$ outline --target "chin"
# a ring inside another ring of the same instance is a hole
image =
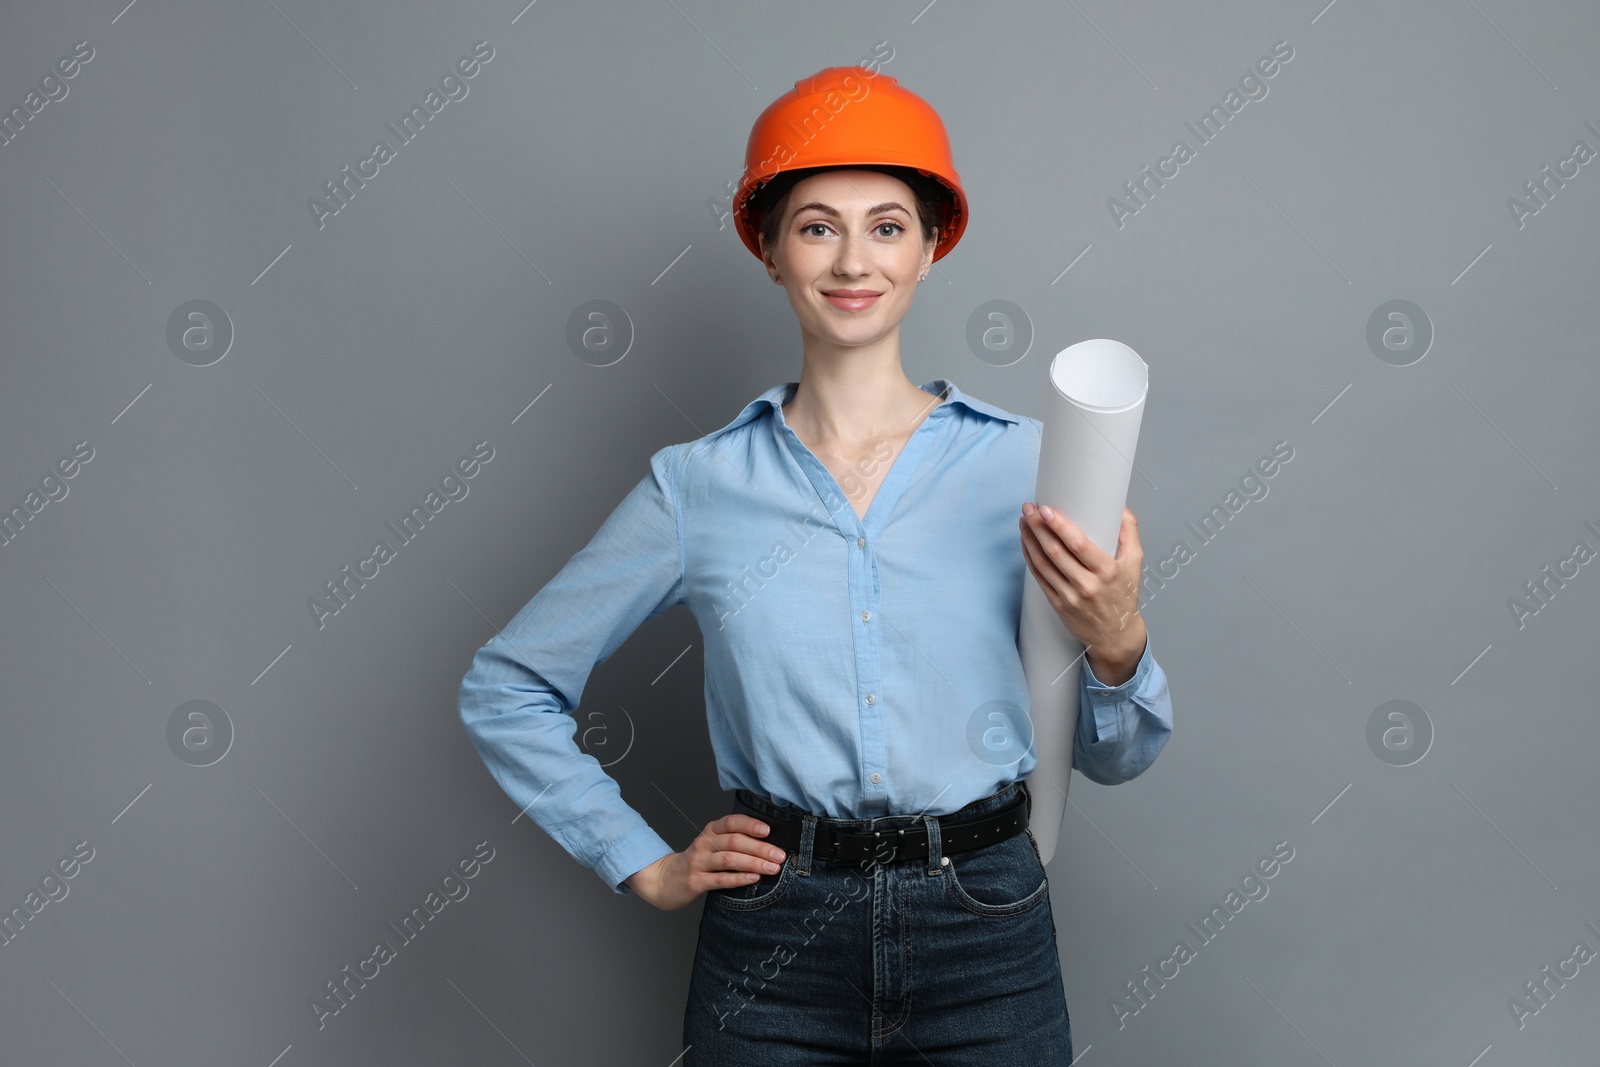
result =
[[[886,334],[882,332],[874,332],[857,335],[842,336],[834,335],[831,339],[839,346],[848,348],[863,347],[879,340]]]

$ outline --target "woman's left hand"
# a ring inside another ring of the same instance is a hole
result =
[[[1055,509],[1043,509],[1025,501],[1019,525],[1026,563],[1052,606],[1074,636],[1085,645],[1094,675],[1107,685],[1117,685],[1131,678],[1145,649],[1148,634],[1138,610],[1138,595],[1143,557],[1134,514],[1125,506],[1115,559],[1098,547],[1080,528]]]

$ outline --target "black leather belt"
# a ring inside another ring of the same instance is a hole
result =
[[[813,856],[838,863],[860,864],[871,861],[886,863],[902,859],[920,859],[929,856],[927,827],[920,825],[880,829],[875,831],[845,830],[836,825],[842,821],[818,816],[813,843]],[[1016,802],[1007,808],[962,820],[955,820],[949,815],[936,817],[940,830],[942,854],[979,848],[1012,837],[1027,828],[1032,799],[1024,785]],[[773,814],[755,809],[736,796],[735,805],[741,812],[759,819],[770,827],[770,833],[758,839],[774,844],[790,855],[799,851],[803,820],[788,814]]]

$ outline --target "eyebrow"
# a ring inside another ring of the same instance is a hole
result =
[[[808,210],[814,210],[836,219],[843,219],[838,210],[821,202],[813,201],[799,206],[794,212],[796,216]],[[871,206],[868,211],[868,216],[875,216],[897,210],[909,216],[911,212],[898,202],[890,201]]]

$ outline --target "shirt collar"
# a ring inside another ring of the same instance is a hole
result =
[[[1021,422],[1017,415],[964,393],[950,379],[938,378],[919,387],[934,396],[948,394],[947,399],[933,408],[928,417],[938,416],[954,405],[959,404],[974,412],[999,420],[1011,423]],[[786,382],[772,387],[747,404],[731,422],[705,436],[712,438],[728,432],[770,411],[775,412],[792,397],[798,382]]]

